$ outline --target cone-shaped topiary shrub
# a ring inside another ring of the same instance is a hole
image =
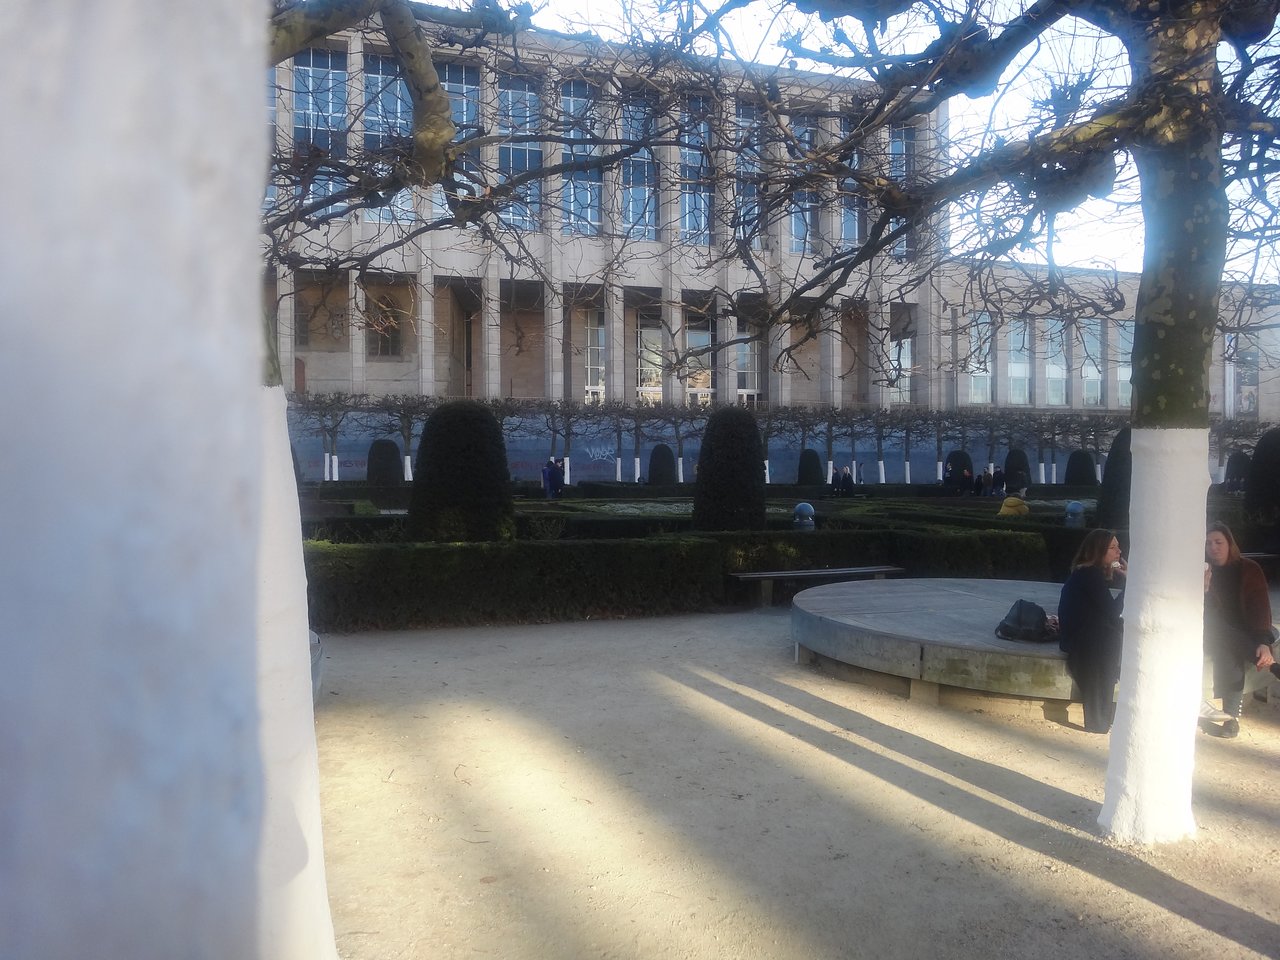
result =
[[[1251,459],[1247,453],[1241,450],[1234,450],[1229,454],[1225,464],[1224,475],[1224,482],[1230,490],[1242,490],[1246,481],[1250,467]]]
[[[515,528],[513,501],[505,446],[499,424],[489,409],[476,401],[453,401],[440,405],[427,419],[419,446],[406,529],[411,540],[480,541],[512,539]]]
[[[650,453],[648,476],[649,485],[658,485],[669,486],[677,483],[677,473],[675,455],[667,444],[657,444]]]
[[[944,481],[953,492],[967,493],[972,489],[973,477],[973,465],[970,455],[962,450],[953,450],[946,457],[944,469]],[[969,477],[965,477],[965,471],[969,471]]]
[[[1072,452],[1068,459],[1064,479],[1064,483],[1068,485],[1085,486],[1096,486],[1098,483],[1094,459],[1091,453],[1086,450],[1079,449]]]
[[[1244,504],[1245,517],[1251,533],[1250,539],[1257,548],[1273,552],[1280,547],[1280,428],[1272,428],[1263,433],[1255,447],[1246,478]]]
[[[753,415],[744,407],[726,406],[715,410],[707,419],[699,456],[691,525],[698,530],[756,530],[765,528],[765,490],[763,460],[764,452],[759,430]]]
[[[373,440],[367,454],[367,482],[372,485],[389,486],[397,485],[402,482],[404,473],[399,446],[392,440],[385,438]]]
[[[1026,453],[1020,449],[1011,449],[1006,456],[1004,463],[1004,470],[1007,490],[1012,491],[1029,486],[1032,476],[1030,464]]]
[[[1112,529],[1127,529],[1129,525],[1130,495],[1132,471],[1132,458],[1130,446],[1131,430],[1125,427],[1117,435],[1113,441],[1105,463],[1102,482],[1099,494],[1095,522],[1097,526]]]
[[[796,481],[798,485],[822,485],[826,483],[825,471],[818,452],[807,447],[800,454]]]

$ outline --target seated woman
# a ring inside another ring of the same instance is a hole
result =
[[[1004,517],[1016,517],[1027,516],[1030,511],[1025,499],[1026,489],[1016,489],[1007,497],[1003,501],[997,516]]]
[[[1120,672],[1123,594],[1113,597],[1111,587],[1127,575],[1127,565],[1121,555],[1119,543],[1111,530],[1095,529],[1086,535],[1074,559],[1071,573],[1062,588],[1058,609],[1060,647],[1067,655],[1067,669],[1080,690],[1084,709],[1084,724],[1087,732],[1109,733],[1114,715],[1113,691]]]
[[[1238,737],[1246,674],[1249,668],[1277,672],[1271,646],[1273,639],[1271,609],[1267,582],[1260,565],[1242,555],[1228,526],[1216,521],[1209,525],[1206,540],[1204,631],[1205,652],[1213,661],[1214,696],[1222,698],[1222,711],[1230,716],[1221,726],[1221,736]]]

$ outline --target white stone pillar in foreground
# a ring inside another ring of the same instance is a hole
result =
[[[258,857],[260,890],[259,955],[264,960],[336,960],[336,950],[328,904],[322,842],[317,753],[313,717],[308,616],[298,497],[289,449],[284,388],[258,388],[264,439],[263,512],[258,555],[258,700],[261,716],[265,803],[262,842]]]
[[[262,468],[260,287],[257,226],[266,142],[262,113],[266,7],[229,0],[124,0],[111,4],[49,4],[14,0],[0,19],[0,97],[10,149],[0,152],[0,181],[10,185],[0,232],[0,387],[8,454],[0,465],[0,636],[5,658],[0,697],[0,950],[4,958],[107,957],[140,960],[259,958],[259,842],[264,802],[256,673],[256,584]]]
[[[1208,430],[1136,429],[1132,433],[1133,462],[1131,516],[1132,539],[1126,595],[1124,649],[1116,721],[1112,731],[1104,804],[1098,821],[1115,839],[1148,844],[1182,839],[1195,833],[1191,804],[1197,712],[1201,694],[1204,524],[1202,509],[1208,485],[1208,475],[1184,466],[1208,461]],[[1200,513],[1188,514],[1191,505],[1199,505]]]

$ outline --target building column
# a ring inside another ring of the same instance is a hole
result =
[[[473,395],[477,397],[496,398],[502,396],[501,367],[501,311],[499,259],[492,254],[487,259],[481,285],[481,308],[473,323],[472,344]],[[473,381],[478,373],[482,381],[479,385]],[[478,337],[474,324],[479,323]]]
[[[613,282],[606,282],[604,289],[604,301],[606,332],[606,360],[607,366],[605,388],[607,399],[626,401],[626,360],[625,313],[623,287]]]
[[[434,276],[430,270],[419,270],[418,275],[418,286],[416,298],[416,315],[418,359],[418,392],[424,396],[436,396],[439,391],[436,375],[436,346],[435,297]]]
[[[569,333],[565,316],[565,302],[561,286],[555,282],[543,283],[544,319],[544,396],[549,399],[558,400],[567,398],[567,376],[565,356]]]
[[[770,330],[762,347],[764,358],[765,374],[768,384],[767,399],[770,404],[776,406],[785,406],[791,403],[791,375],[788,369],[780,369],[776,361],[790,342],[791,332],[790,325],[777,325]]]
[[[682,346],[684,319],[683,291],[678,288],[674,291],[668,286],[663,290],[662,313],[664,362],[674,356]],[[684,384],[676,375],[674,370],[664,371],[663,384],[663,402],[668,403],[682,403],[686,400]],[[673,271],[667,271],[668,279]]]
[[[840,335],[838,318],[833,318],[830,325],[823,329],[819,334],[818,342],[820,354],[819,373],[820,400],[838,409],[843,406],[841,374],[843,370],[842,357],[842,341]]]
[[[723,297],[717,296],[712,301],[711,312],[712,333],[714,352],[709,361],[713,366],[714,397],[716,402],[730,404],[737,404],[737,348],[724,346],[737,337],[737,317],[724,311],[725,301]]]
[[[294,272],[278,264],[273,264],[271,268],[275,275],[276,348],[284,390],[291,392],[298,389],[295,374],[295,326],[297,321],[296,296],[296,276]]]
[[[350,347],[350,359],[351,379],[350,392],[354,394],[362,394],[366,392],[366,357],[365,320],[367,301],[365,290],[358,282],[354,273],[348,273],[348,295],[349,313],[348,324]]]

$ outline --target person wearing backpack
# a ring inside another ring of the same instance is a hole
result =
[[[1123,580],[1127,574],[1127,565],[1121,554],[1119,543],[1113,531],[1095,528],[1086,535],[1073,561],[1071,573],[1063,585],[1058,605],[1059,646],[1067,654],[1067,667],[1081,694],[1086,732],[1109,733],[1114,713],[1113,691],[1119,677],[1122,639]],[[1121,585],[1120,594],[1113,596],[1112,587]]]

